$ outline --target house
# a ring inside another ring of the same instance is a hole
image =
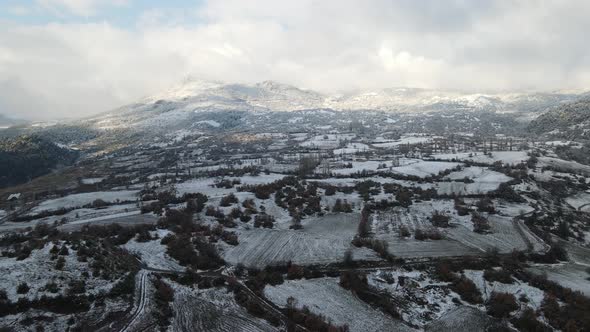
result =
[[[19,200],[21,196],[21,193],[16,193],[9,195],[8,199],[6,200],[10,202],[15,202]]]

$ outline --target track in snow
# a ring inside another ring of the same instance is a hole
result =
[[[140,273],[139,291],[140,299],[139,297],[138,305],[135,311],[131,316],[131,318],[127,324],[119,332],[126,332],[131,331],[132,326],[136,323],[145,311],[146,306],[148,297],[147,283],[149,272],[142,270],[138,273]]]

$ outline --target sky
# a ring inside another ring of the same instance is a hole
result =
[[[410,87],[480,91],[548,91],[569,89],[590,90],[590,46],[587,35],[590,30],[590,1],[490,0],[482,1],[452,0],[165,0],[0,0],[0,112],[13,117],[39,120],[64,117],[80,117],[106,111],[162,91],[190,76],[205,80],[245,83],[273,80],[323,92],[336,92],[394,87]]]

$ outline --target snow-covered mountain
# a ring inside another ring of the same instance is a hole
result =
[[[514,134],[524,129],[528,123],[547,109],[580,99],[585,94],[567,93],[528,93],[490,94],[408,88],[396,88],[331,95],[270,81],[253,84],[231,84],[188,79],[177,86],[163,92],[108,112],[85,119],[58,125],[44,131],[51,134],[51,138],[63,143],[84,141],[95,138],[109,138],[109,142],[131,141],[145,142],[154,137],[178,137],[212,131],[217,132],[240,131],[284,131],[339,128],[345,129],[359,123],[374,130],[395,130],[403,132],[439,132],[467,131],[489,134]]]
[[[240,109],[247,108],[277,111],[288,111],[308,109],[359,110],[375,110],[404,112],[450,110],[485,110],[511,112],[530,111],[549,106],[554,106],[577,99],[578,93],[515,93],[499,94],[465,93],[457,91],[434,90],[411,88],[395,88],[331,95],[303,89],[271,81],[266,81],[254,84],[226,84],[219,82],[210,82],[192,79],[187,79],[181,84],[163,93],[144,99],[145,103],[155,103],[159,101],[185,102],[193,107],[206,107]]]
[[[490,111],[506,113],[522,113],[527,116],[531,113],[539,113],[549,107],[576,100],[580,95],[569,93],[545,93],[479,94],[450,91],[404,88],[381,89],[376,91],[329,95],[271,81],[252,84],[226,84],[219,82],[210,82],[192,79],[187,79],[181,84],[163,93],[154,95],[134,104],[95,117],[98,127],[108,129],[139,122],[159,122],[163,120],[167,122],[184,119],[190,112],[211,111],[267,111],[278,112],[317,109],[330,109],[338,111],[361,110],[374,110],[392,112],[403,112],[472,111]],[[165,114],[166,119],[161,119],[159,114]]]

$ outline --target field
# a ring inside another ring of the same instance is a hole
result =
[[[502,163],[514,165],[527,161],[529,158],[526,151],[494,151],[496,152],[491,152],[491,156],[487,155],[482,152],[442,154],[436,154],[432,156],[436,159],[445,160],[453,160],[464,161],[468,160],[479,163],[488,164],[490,165],[497,161],[501,161]]]
[[[537,274],[546,275],[548,280],[556,282],[562,286],[581,292],[587,296],[590,296],[590,281],[587,279],[590,277],[590,273],[588,273],[588,266],[581,265],[573,263],[565,263],[555,266],[543,266],[541,265],[532,267],[528,270]]]
[[[99,199],[109,203],[135,201],[137,200],[137,195],[138,191],[107,191],[103,192],[98,192],[74,194],[59,198],[44,201],[32,210],[31,213],[34,214],[46,211],[52,211],[61,208],[69,208],[80,207],[85,205],[92,204],[95,200]]]
[[[277,328],[272,326],[264,320],[254,317],[246,312],[244,308],[239,306],[235,301],[232,294],[223,289],[218,289],[214,288],[205,290],[197,290],[185,287],[174,283],[175,299],[173,305],[173,309],[175,313],[171,326],[172,330],[178,332],[206,331],[215,332],[270,332],[277,331]]]
[[[263,267],[267,265],[274,265],[291,261],[297,264],[322,264],[342,261],[347,250],[353,250],[354,259],[377,260],[377,256],[370,250],[363,248],[355,248],[350,244],[356,232],[359,220],[359,214],[341,214],[339,215],[332,215],[304,220],[302,230],[281,230],[255,229],[239,231],[239,245],[232,247],[227,247],[223,253],[224,259],[233,264],[241,263],[247,266],[256,267]]]
[[[502,253],[508,253],[514,250],[524,250],[531,249],[537,251],[542,251],[546,249],[544,244],[528,230],[526,226],[519,222],[515,222],[509,217],[494,215],[488,217],[491,228],[490,232],[486,234],[475,233],[469,216],[458,216],[455,211],[450,200],[434,200],[413,204],[408,210],[400,209],[379,214],[374,218],[372,224],[375,237],[388,243],[390,252],[397,256],[405,258],[434,257],[443,257],[481,255],[493,249],[497,249]],[[450,217],[449,228],[435,228],[428,219],[437,211]],[[414,239],[415,230],[430,231],[439,231],[444,239],[438,240],[427,240],[421,241]],[[410,236],[402,238],[400,234],[400,228],[405,228],[410,232]]]
[[[329,278],[318,279],[285,281],[284,284],[273,287],[267,286],[264,292],[266,297],[277,305],[285,308],[288,297],[293,297],[297,301],[296,306],[300,308],[306,305],[313,313],[325,315],[335,325],[348,325],[351,332],[403,331],[416,331],[400,321],[392,318],[364,303],[348,291],[340,287],[337,279]]]

